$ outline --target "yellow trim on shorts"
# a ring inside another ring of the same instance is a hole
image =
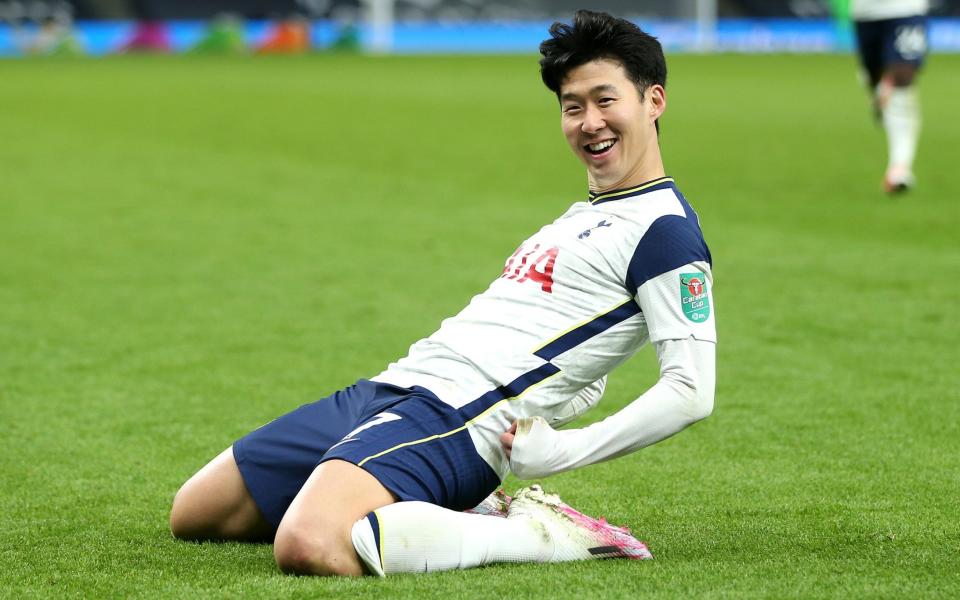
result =
[[[467,422],[462,426],[442,434],[437,434],[413,441],[402,443],[373,455],[367,457],[358,462],[356,466],[361,467],[367,462],[371,460],[385,455],[403,447],[415,445],[450,436],[466,429],[475,422],[481,419],[501,404],[507,402],[521,398],[525,394],[561,372],[561,370],[546,377],[542,380],[528,387],[515,396],[502,399],[494,404],[486,410]]]

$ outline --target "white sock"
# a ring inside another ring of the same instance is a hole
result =
[[[883,120],[888,142],[888,169],[896,169],[911,174],[921,126],[920,110],[916,88],[911,87],[896,87],[891,90],[883,110]]]
[[[352,531],[352,541],[358,554],[371,573],[381,576],[398,573],[427,572],[468,568],[499,562],[547,562],[554,554],[554,543],[542,524],[527,518],[513,519],[457,512],[424,502],[400,502],[376,510],[354,524]]]

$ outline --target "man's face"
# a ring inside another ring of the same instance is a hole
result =
[[[598,59],[570,70],[560,89],[563,132],[574,153],[587,167],[591,188],[607,190],[643,183],[654,161],[659,167],[660,161],[655,122],[665,107],[664,89],[658,85],[649,86],[643,99],[619,62],[608,59]]]

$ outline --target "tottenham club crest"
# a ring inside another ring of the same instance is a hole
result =
[[[600,221],[597,225],[588,229],[584,231],[578,235],[578,239],[584,239],[590,236],[593,231],[602,228],[607,227],[611,227],[612,223],[607,222],[606,219]]]
[[[694,322],[702,322],[707,320],[710,314],[710,308],[706,277],[699,271],[694,273],[680,273],[680,297],[683,313],[688,319]]]

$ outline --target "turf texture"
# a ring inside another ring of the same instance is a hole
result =
[[[288,577],[278,573],[267,545],[181,543],[171,538],[166,521],[172,495],[188,476],[241,435],[295,406],[378,372],[488,285],[519,242],[585,195],[585,175],[561,139],[557,103],[539,82],[535,57],[405,57],[316,56],[295,58],[131,57],[0,61],[0,555],[0,596],[9,597],[681,597],[950,597],[960,588],[960,380],[958,376],[960,225],[956,99],[960,94],[960,56],[933,56],[921,80],[925,125],[917,166],[919,187],[907,197],[888,198],[879,192],[886,150],[849,56],[716,56],[673,56],[661,139],[667,169],[698,211],[713,254],[719,335],[719,378],[714,416],[676,437],[631,456],[544,481],[582,511],[630,526],[654,550],[654,562],[604,561],[566,565],[502,565],[465,572],[355,580]],[[605,399],[584,423],[613,413],[656,381],[655,358],[648,348],[613,374]]]

